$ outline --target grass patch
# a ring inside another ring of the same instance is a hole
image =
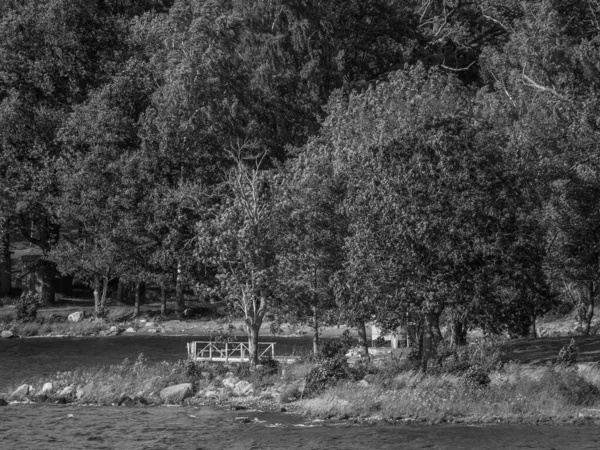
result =
[[[376,381],[366,386],[348,382],[334,386],[315,398],[302,401],[300,408],[308,415],[321,418],[347,417],[370,418],[374,417],[381,420],[413,419],[436,422],[489,421],[526,421],[542,419],[565,421],[576,418],[583,407],[596,407],[600,404],[599,371],[590,368],[580,372],[553,367],[533,368],[509,363],[503,369],[490,373],[490,384],[480,386],[465,382],[465,376],[452,374],[428,375],[414,371],[398,374],[384,385]]]
[[[35,392],[39,391],[45,382],[50,382],[54,385],[52,394],[56,394],[70,385],[79,389],[81,402],[102,405],[110,405],[125,395],[132,397],[142,396],[159,402],[158,392],[168,386],[187,382],[191,379],[186,372],[184,362],[171,363],[165,362],[149,364],[141,354],[137,360],[132,362],[127,359],[120,364],[95,367],[64,372],[58,372],[49,377],[39,377],[22,381],[34,387]],[[18,385],[9,386],[8,392],[14,391]]]
[[[5,316],[0,319],[0,330],[10,330],[15,334],[22,337],[67,335],[76,336],[88,336],[97,335],[103,331],[108,331],[111,325],[100,319],[94,320],[85,320],[78,322],[68,322],[63,319],[59,320],[48,318],[40,318],[30,321],[24,321],[16,320],[11,316]]]

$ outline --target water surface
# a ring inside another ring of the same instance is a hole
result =
[[[70,337],[58,338],[54,337],[0,340],[0,392],[5,392],[7,386],[23,382],[37,376],[49,376],[59,371],[69,371],[79,368],[89,368],[101,365],[118,364],[128,357],[133,362],[141,352],[151,362],[169,361],[173,362],[187,358],[187,343],[196,340],[208,340],[207,336],[198,336],[122,335],[113,337]],[[307,346],[308,339],[300,337],[267,337],[265,341],[276,342],[275,350],[277,355],[291,355],[300,351]]]
[[[508,424],[480,426],[439,425],[433,426],[355,426],[345,423],[313,422],[291,414],[230,411],[206,407],[147,407],[141,408],[39,405],[12,405],[0,408],[0,450],[93,450],[98,449],[143,450],[270,449],[361,449],[555,449],[600,449],[600,426],[552,426],[512,425]],[[234,418],[242,415],[249,417],[250,423],[237,423]]]

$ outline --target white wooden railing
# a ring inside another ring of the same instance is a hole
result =
[[[249,360],[250,352],[248,342],[222,342],[200,341],[194,341],[187,344],[188,356],[190,359],[207,361],[244,361]],[[272,342],[262,342],[258,344],[259,354],[259,358],[269,356],[274,359],[275,355],[274,348],[276,343]]]

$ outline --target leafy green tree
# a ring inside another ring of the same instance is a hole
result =
[[[14,202],[9,213],[11,224],[30,242],[38,246],[46,257],[58,239],[61,225],[54,209],[54,201],[60,194],[57,182],[62,168],[57,162],[66,156],[57,138],[58,131],[74,106],[84,101],[90,90],[100,85],[112,74],[112,62],[119,60],[119,46],[123,34],[122,22],[106,15],[98,8],[98,4],[84,1],[45,0],[38,2],[9,2],[3,5],[0,23],[0,153],[0,182]],[[51,266],[46,264],[47,270],[41,271],[44,279],[43,303],[53,302],[54,297],[52,282],[54,272]]]
[[[313,330],[313,350],[315,354],[319,351],[319,328],[336,320],[334,293],[332,283],[334,274],[340,269],[343,258],[343,241],[345,234],[345,221],[339,210],[338,203],[342,198],[340,186],[335,181],[329,155],[313,143],[313,147],[305,150],[297,158],[290,161],[275,190],[276,214],[281,241],[278,245],[278,285],[282,301],[276,313],[283,319],[293,322],[309,323]]]
[[[251,159],[245,160],[236,154],[235,165],[231,170],[219,193],[220,199],[219,203],[213,207],[211,213],[197,224],[196,250],[198,259],[206,266],[216,268],[220,294],[231,304],[234,311],[241,314],[245,321],[248,337],[251,364],[258,364],[259,356],[258,347],[259,331],[266,315],[273,306],[275,301],[273,286],[277,283],[277,263],[276,259],[277,247],[277,229],[273,215],[273,201],[270,188],[269,172],[259,170],[260,160]]]

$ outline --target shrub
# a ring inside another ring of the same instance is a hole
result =
[[[473,365],[465,372],[462,378],[463,383],[468,387],[477,388],[486,388],[490,386],[491,380],[488,373],[482,368],[478,365]]]
[[[200,374],[198,367],[196,363],[193,359],[187,359],[185,363],[185,371],[188,378],[197,378]]]
[[[323,359],[322,361],[310,370],[305,379],[305,393],[309,395],[320,391],[336,383],[340,380],[349,378],[350,371],[345,357]]]
[[[268,375],[273,375],[279,372],[280,368],[280,362],[276,360],[270,356],[265,356],[267,357],[260,358],[259,363],[262,367],[261,368],[261,374]]]
[[[340,337],[336,339],[331,339],[322,341],[322,344],[319,352],[318,359],[334,359],[340,357],[345,357],[346,353],[354,346],[354,341],[350,332],[347,328]]]
[[[595,404],[600,398],[600,389],[588,381],[575,371],[571,370],[559,370],[550,369],[543,374],[540,380],[540,389],[544,391],[556,390],[564,399],[568,403],[577,406],[589,406]]]
[[[575,342],[575,339],[571,339],[570,343],[561,348],[558,355],[557,362],[560,365],[564,367],[573,367],[577,363],[578,355],[578,348]]]
[[[349,372],[351,376],[354,380],[360,380],[364,379],[368,375],[375,375],[379,373],[380,369],[373,364],[370,360],[366,359],[362,359],[357,361],[353,366],[349,368]]]
[[[496,370],[500,370],[510,361],[511,349],[509,345],[503,340],[494,341],[457,347],[441,343],[437,348],[435,354],[428,363],[427,372],[433,374],[464,374],[473,366],[477,366],[487,373]],[[414,363],[412,369],[416,370],[419,366]]]
[[[27,293],[22,295],[16,305],[16,317],[18,321],[25,322],[34,321],[37,316],[37,310],[39,302],[36,294],[31,293]]]

